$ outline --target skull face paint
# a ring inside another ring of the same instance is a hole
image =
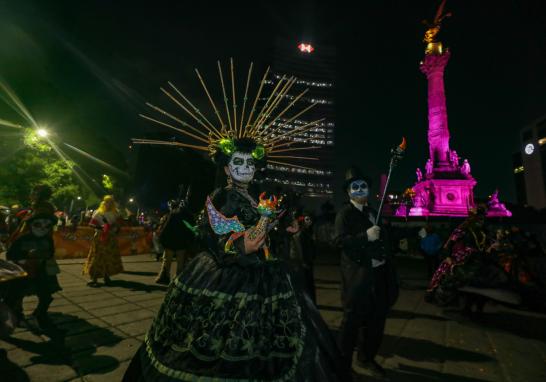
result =
[[[228,164],[229,174],[234,181],[245,184],[250,182],[253,178],[256,170],[255,160],[250,153],[235,152],[232,156]]]
[[[50,233],[52,227],[52,223],[50,220],[46,219],[36,219],[30,224],[32,234],[37,237],[43,237]]]
[[[368,184],[363,180],[356,180],[352,182],[351,182],[348,189],[349,196],[352,198],[367,198],[369,195],[369,191]]]

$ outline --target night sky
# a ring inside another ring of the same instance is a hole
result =
[[[59,139],[95,153],[86,136],[105,137],[134,161],[133,155],[127,148],[130,137],[139,137],[157,128],[136,117],[145,109],[144,101],[166,104],[158,88],[170,80],[179,85],[192,100],[205,100],[193,73],[194,66],[215,79],[215,62],[233,57],[243,68],[252,60],[260,65],[269,64],[275,39],[279,36],[297,43],[304,40],[317,44],[335,44],[338,52],[336,146],[339,171],[351,164],[358,164],[375,179],[386,169],[389,148],[406,135],[409,143],[408,155],[395,174],[394,187],[400,190],[413,184],[416,165],[424,167],[428,152],[426,144],[427,114],[425,77],[417,67],[424,53],[422,20],[432,18],[439,1],[363,1],[363,9],[354,9],[354,2],[272,1],[239,2],[123,1],[21,1],[0,1],[0,74],[18,94],[39,122],[47,125],[58,134]],[[512,173],[511,156],[519,147],[518,131],[534,119],[546,113],[546,1],[480,1],[448,0],[447,7],[454,16],[445,20],[440,40],[453,51],[445,76],[451,145],[464,158],[469,158],[477,183],[476,194],[483,197],[499,186],[502,199],[514,200],[515,194]],[[0,118],[17,120],[16,115],[1,104]]]

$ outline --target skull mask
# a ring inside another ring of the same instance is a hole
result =
[[[349,195],[352,198],[367,198],[369,195],[369,191],[368,184],[363,180],[356,180],[352,182],[351,182],[348,189]]]
[[[52,222],[48,219],[34,219],[30,225],[31,231],[34,236],[39,237],[43,237],[50,233],[52,226]]]
[[[181,210],[185,208],[185,201],[183,200],[177,199],[173,199],[168,202],[168,206],[170,211],[174,213],[178,213]]]
[[[250,153],[236,152],[231,156],[228,166],[229,175],[234,181],[245,184],[250,182],[253,179],[256,168],[255,161]]]

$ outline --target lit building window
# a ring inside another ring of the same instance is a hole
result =
[[[321,104],[328,105],[332,105],[333,103],[332,101],[327,99],[317,98],[302,97],[301,100],[311,103]],[[290,100],[294,100],[296,97],[290,94],[286,94],[281,97]],[[264,98],[260,98],[261,101],[267,101],[268,98],[262,97]]]
[[[307,80],[303,79],[299,78],[301,79],[296,80],[296,84],[313,87],[324,88],[328,88],[333,86],[333,84],[329,82],[317,81]],[[282,78],[282,75],[278,74],[275,74],[274,77],[278,80]],[[269,84],[273,83],[272,81],[268,80],[267,79],[265,83]],[[285,75],[285,77],[290,77],[286,75]]]
[[[281,109],[294,100],[300,94],[303,89],[309,89],[307,93],[299,98],[300,102],[298,108],[285,114],[281,114],[281,118],[273,120],[263,128],[262,133],[273,139],[283,136],[289,131],[306,126],[286,140],[286,149],[291,150],[295,148],[309,146],[317,146],[310,156],[319,157],[319,161],[315,163],[309,163],[310,167],[320,168],[305,168],[297,167],[308,163],[299,164],[295,162],[295,166],[276,164],[271,163],[267,165],[266,182],[283,186],[287,190],[294,189],[308,196],[326,196],[331,197],[333,190],[329,183],[333,174],[327,167],[331,167],[331,150],[334,144],[335,124],[335,112],[332,107],[335,102],[333,90],[335,86],[334,78],[325,72],[333,73],[333,71],[322,71],[332,63],[328,58],[330,54],[328,49],[321,51],[319,57],[312,53],[316,48],[306,42],[292,42],[291,52],[287,52],[284,48],[278,50],[279,54],[272,66],[271,76],[262,82],[269,91],[265,91],[260,98],[261,105],[265,104],[272,91],[283,98],[279,103]],[[295,76],[294,87],[286,93],[279,95],[280,89],[274,90],[277,82],[283,78],[286,80]],[[307,104],[317,104],[312,112],[295,117]],[[325,117],[317,124],[311,123],[321,117]],[[293,49],[298,44],[298,50]]]

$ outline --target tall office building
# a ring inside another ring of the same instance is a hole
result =
[[[514,172],[518,201],[522,202],[538,209],[546,208],[546,114],[533,122],[521,130],[520,136],[521,140],[520,149],[520,153],[514,154]]]
[[[294,145],[316,146],[320,148],[304,151],[298,151],[294,156],[316,157],[320,160],[293,159],[289,161],[300,167],[291,167],[274,163],[269,163],[265,183],[274,187],[280,187],[286,191],[299,193],[305,197],[330,199],[333,195],[333,167],[335,119],[334,110],[335,48],[330,46],[314,45],[302,42],[278,40],[271,65],[272,74],[275,80],[281,79],[283,75],[288,77],[293,76],[297,77],[297,81],[286,96],[290,101],[307,88],[307,93],[298,101],[291,115],[294,115],[312,103],[317,103],[311,110],[307,111],[290,123],[298,126],[302,126],[310,122],[320,119],[324,119],[317,127],[293,137]],[[273,81],[267,81],[268,91],[272,91]],[[286,156],[290,156],[291,152],[286,152]]]

